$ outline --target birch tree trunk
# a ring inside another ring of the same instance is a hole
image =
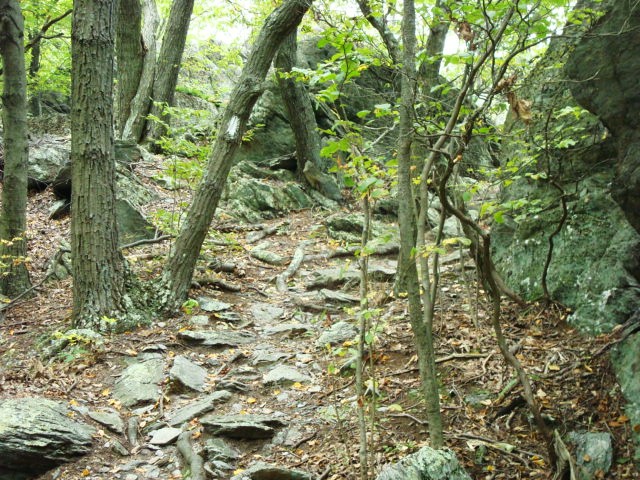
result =
[[[163,274],[162,281],[167,290],[167,297],[163,300],[167,309],[172,310],[178,307],[187,296],[199,252],[216,210],[237,149],[241,142],[251,110],[264,89],[263,83],[272,61],[283,40],[296,29],[313,0],[286,0],[269,15],[260,32],[222,116],[216,140],[202,181],[193,199]]]
[[[26,76],[24,56],[24,22],[19,3],[15,0],[0,0],[0,52],[4,68],[2,103],[2,117],[4,129],[4,183],[2,193],[2,208],[0,220],[0,292],[10,297],[19,294],[31,286],[25,263],[26,253],[27,162],[28,158],[27,126]]]

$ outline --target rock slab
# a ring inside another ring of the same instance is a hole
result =
[[[125,369],[120,377],[114,384],[113,394],[124,406],[129,407],[144,403],[148,403],[155,402],[159,397],[158,386],[163,378],[164,359],[161,354],[152,353],[146,354]]]
[[[207,375],[207,370],[196,364],[184,356],[177,356],[169,373],[171,380],[189,389],[200,392],[204,391]]]
[[[284,422],[276,418],[268,416],[247,414],[248,415],[210,415],[204,417],[200,420],[206,431],[213,435],[223,436],[231,438],[252,440],[255,439],[265,439],[273,437],[277,428],[284,426]]]
[[[65,404],[42,398],[22,398],[0,401],[0,478],[22,478],[18,474],[32,473],[35,475],[90,452],[94,429],[87,425],[72,419],[69,411]]]

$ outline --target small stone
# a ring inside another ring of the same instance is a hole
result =
[[[150,444],[155,445],[166,445],[174,442],[180,434],[182,430],[178,428],[166,427],[155,431],[152,433],[152,437],[149,442]]]
[[[270,385],[286,385],[299,382],[300,383],[308,383],[312,381],[312,378],[300,372],[296,369],[285,365],[281,365],[268,372],[263,378],[263,384],[267,386]]]
[[[189,322],[191,325],[198,326],[205,326],[209,324],[209,317],[206,315],[195,315],[190,318]]]
[[[207,297],[199,297],[197,300],[200,309],[207,312],[218,312],[232,308],[232,304],[220,301]]]
[[[231,393],[225,390],[220,390],[206,396],[175,410],[171,411],[166,415],[168,424],[175,427],[211,411],[218,404],[228,401],[231,397]]]
[[[255,341],[255,337],[249,333],[242,331],[223,330],[217,331],[212,330],[202,331],[193,331],[187,330],[178,333],[178,338],[190,342],[205,346],[218,347],[235,347],[242,345],[253,343]]]
[[[284,315],[285,311],[282,308],[265,303],[256,303],[249,309],[254,318],[254,321],[259,325],[271,325],[273,324]]]
[[[169,374],[171,379],[188,388],[200,392],[204,391],[207,375],[208,374],[207,370],[199,366],[183,356],[176,356],[174,362]]]
[[[316,345],[321,348],[325,347],[328,344],[334,346],[353,339],[357,333],[356,328],[351,324],[345,321],[341,321],[332,325],[328,330],[324,331],[318,340],[316,341]]]
[[[124,423],[122,419],[116,412],[112,411],[91,411],[87,414],[90,418],[103,425],[108,429],[116,433],[120,434],[124,433]]]
[[[275,363],[289,356],[283,352],[276,351],[260,350],[255,350],[252,361],[252,365],[257,366],[270,364]]]
[[[310,327],[307,325],[299,323],[286,323],[267,328],[263,331],[267,336],[278,335],[285,336],[291,338],[297,337],[302,335],[310,331]]]

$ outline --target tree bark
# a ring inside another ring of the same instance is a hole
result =
[[[176,86],[191,16],[195,0],[174,0],[172,4],[156,67],[156,74],[153,87],[151,114],[161,119],[163,122],[149,122],[147,126],[147,138],[152,141],[157,140],[166,133],[166,125],[170,120],[169,116],[164,110],[164,105],[173,106]]]
[[[118,0],[117,5],[116,51],[117,66],[116,70],[117,80],[114,124],[115,122],[116,137],[121,138],[127,120],[131,112],[131,105],[138,90],[144,65],[145,53],[141,36],[142,28],[142,6],[139,0]]]
[[[276,52],[286,37],[295,30],[313,1],[311,0],[287,0],[274,10],[265,21],[222,116],[216,140],[202,181],[194,197],[163,274],[163,283],[168,290],[165,307],[170,310],[177,308],[187,296],[198,255],[218,205],[235,153],[241,142],[250,113],[263,90],[262,85]]]
[[[24,22],[19,3],[15,0],[0,0],[0,48],[4,69],[4,84],[2,98],[2,117],[4,129],[4,184],[2,194],[2,207],[0,224],[0,292],[9,296],[16,296],[31,286],[26,267],[26,242],[27,166],[28,154],[27,131],[26,73],[24,58]]]
[[[285,76],[277,75],[278,82],[291,127],[294,134],[296,146],[297,167],[298,173],[302,176],[306,162],[311,162],[320,168],[321,163],[320,154],[320,137],[316,129],[316,119],[309,96],[302,83]],[[290,73],[295,65],[297,50],[297,31],[295,30],[283,41],[273,65],[282,73]]]
[[[105,317],[114,318],[124,311],[122,304],[125,292],[123,258],[118,247],[118,235],[115,214],[115,168],[113,126],[113,102],[114,0],[76,0],[72,29],[72,99],[71,122],[72,199],[71,244],[74,283],[73,290],[73,322],[76,327],[103,330]]]
[[[143,24],[140,39],[144,56],[143,65],[135,95],[131,101],[129,108],[129,115],[125,122],[120,135],[120,139],[132,140],[139,143],[142,139],[146,121],[151,105],[150,100],[152,93],[156,69],[156,56],[157,52],[156,33],[160,22],[155,0],[143,0],[142,11]]]
[[[418,361],[427,413],[432,448],[438,449],[443,446],[443,431],[433,345],[432,324],[423,320],[423,307],[420,294],[420,285],[415,258],[415,209],[412,192],[411,179],[414,103],[416,83],[415,56],[415,9],[413,0],[405,0],[403,7],[403,17],[402,32],[404,51],[401,85],[401,94],[398,153],[398,179],[399,223],[401,252],[397,271],[405,277],[400,282],[406,289],[409,307],[409,316],[418,355]],[[423,275],[430,275],[427,270]]]

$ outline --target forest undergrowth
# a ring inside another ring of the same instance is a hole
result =
[[[454,450],[473,479],[548,478],[544,443],[536,432],[513,372],[505,364],[493,336],[488,303],[475,285],[472,261],[466,258],[443,266],[435,326],[436,348],[446,445]],[[18,301],[0,325],[0,398],[39,396],[95,407],[118,407],[109,390],[125,359],[134,357],[150,345],[163,344],[171,356],[188,350],[176,335],[188,324],[188,314],[169,319],[159,318],[139,329],[110,337],[102,349],[68,349],[48,361],[40,356],[38,346],[44,337],[70,328],[71,304],[71,280],[45,282],[37,288],[34,296]],[[618,331],[591,340],[582,336],[565,323],[568,312],[562,306],[534,304],[523,307],[505,302],[502,319],[508,343],[530,376],[545,419],[560,431],[609,431],[614,438],[615,459],[632,457],[628,420],[623,413],[623,400],[608,361],[609,348],[616,343]],[[312,385],[298,384],[281,388],[266,388],[258,382],[249,391],[234,394],[233,404],[241,404],[243,413],[265,413],[280,411],[306,426],[306,434],[294,446],[265,448],[263,442],[247,445],[239,462],[241,469],[257,459],[312,472],[322,479],[354,479],[358,477],[358,432],[356,423],[354,375],[346,365],[354,349],[352,341],[330,349],[316,347],[312,336],[303,336],[292,342],[284,338],[277,346],[280,351],[305,354],[321,368]],[[381,313],[375,318],[375,340],[366,360],[365,377],[378,395],[368,395],[367,416],[370,463],[375,471],[428,444],[416,359],[404,300],[391,298],[392,285],[376,283],[372,285],[372,304]],[[233,303],[233,311],[244,319],[255,302],[265,302],[295,310],[288,298],[275,291],[273,279],[281,270],[250,257],[243,233],[225,235],[225,241],[212,242],[206,254],[236,265],[234,272],[217,274],[218,280],[240,287],[238,292],[221,291],[210,285],[191,291],[192,298],[204,295]],[[54,195],[46,191],[29,196],[30,271],[34,284],[44,277],[44,267],[68,233],[69,219],[49,220],[46,213]],[[291,256],[300,242],[311,239],[310,262],[305,262],[303,270],[325,267],[326,261],[314,253],[326,252],[339,246],[321,229],[325,211],[304,210],[287,216],[288,226],[280,228],[269,238],[278,254]],[[56,479],[117,478],[96,473],[112,467],[114,473],[124,459],[105,446],[113,434],[100,429],[91,454],[58,469]],[[167,242],[139,247],[126,252],[131,265],[144,276],[152,277],[158,270],[169,246]],[[339,319],[355,319],[345,311],[335,313],[313,312],[311,321],[320,332]],[[251,346],[246,349],[199,353],[204,360],[212,355],[223,362],[252,355]],[[631,463],[615,463],[608,478],[636,478]],[[282,225],[283,218],[264,222],[265,226]],[[288,402],[279,400],[283,389],[291,392]],[[159,402],[153,411],[168,407]],[[303,281],[294,277],[294,289]],[[192,426],[197,436],[197,420]]]

